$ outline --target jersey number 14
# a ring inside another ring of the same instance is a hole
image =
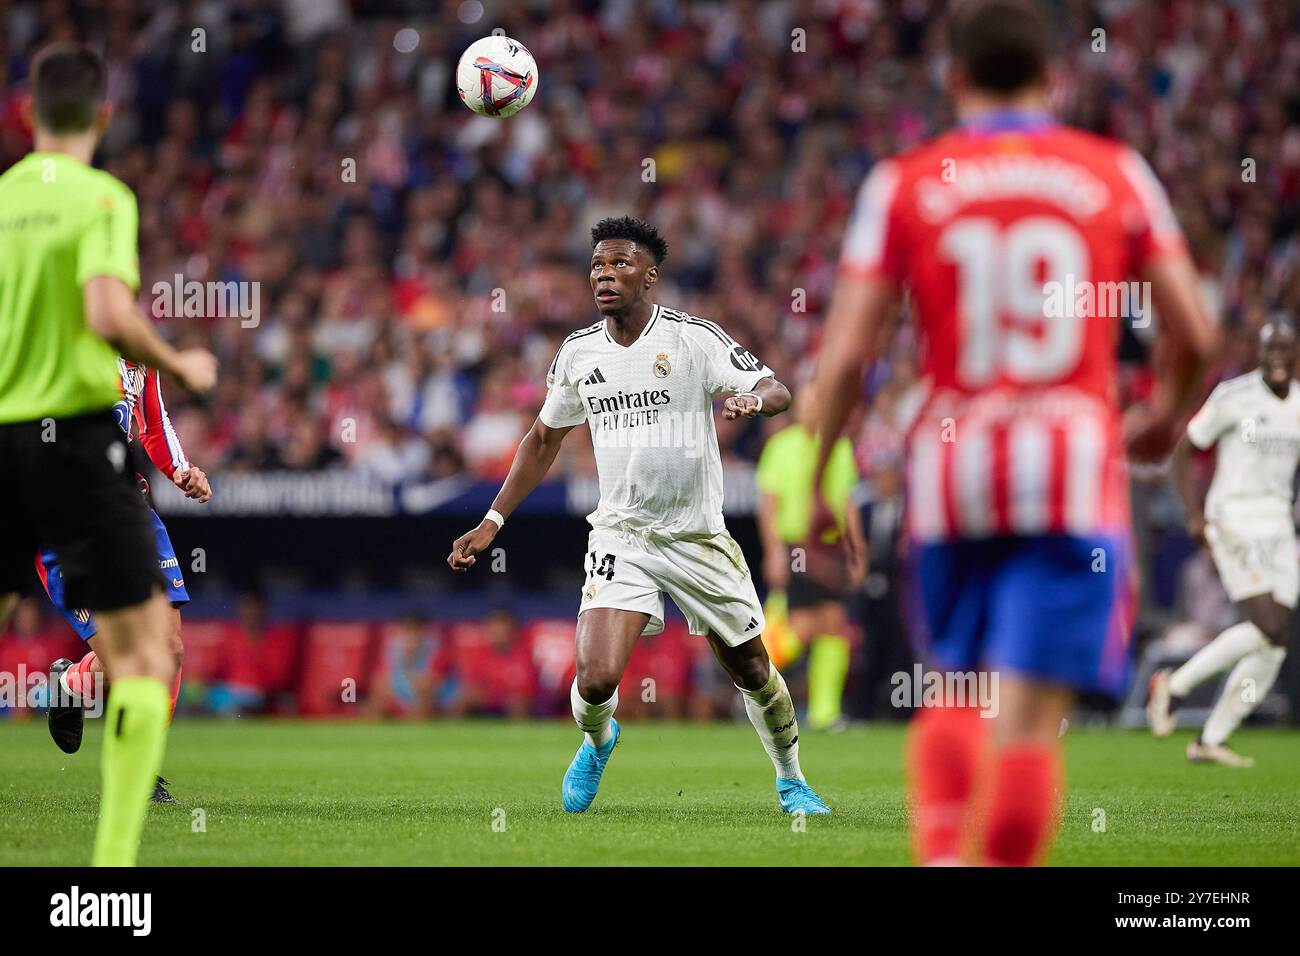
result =
[[[616,555],[610,553],[600,556],[593,550],[589,555],[588,577],[603,577],[608,581],[613,579]]]

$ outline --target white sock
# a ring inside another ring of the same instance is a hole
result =
[[[1214,676],[1228,669],[1251,653],[1268,648],[1270,644],[1261,630],[1251,622],[1245,621],[1227,628],[1199,651],[1171,675],[1169,685],[1171,693],[1178,697],[1185,697],[1197,686]]]
[[[804,780],[798,758],[798,730],[794,705],[785,682],[779,672],[772,665],[768,681],[761,689],[753,691],[738,687],[743,696],[746,712],[775,767],[777,777]]]
[[[596,747],[602,746],[612,738],[611,720],[618,703],[618,688],[606,702],[594,704],[585,700],[579,693],[576,677],[571,689],[571,705],[574,718],[579,727],[583,730],[587,741]]]
[[[1262,702],[1278,676],[1286,654],[1285,648],[1270,645],[1241,659],[1231,673],[1202,731],[1201,740],[1210,745],[1221,745],[1249,714]]]
[[[66,681],[68,670],[65,668],[58,678],[58,682],[62,692],[65,701],[72,702],[80,700],[80,696],[73,693]]]

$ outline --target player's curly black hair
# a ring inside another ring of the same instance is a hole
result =
[[[603,219],[591,229],[592,248],[602,241],[612,239],[625,239],[633,242],[650,252],[655,261],[656,265],[661,264],[668,254],[668,243],[658,232],[657,227],[635,218],[624,216]]]

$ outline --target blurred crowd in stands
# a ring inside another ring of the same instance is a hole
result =
[[[545,370],[564,335],[596,318],[586,283],[589,227],[602,216],[632,212],[657,223],[672,245],[659,292],[662,301],[718,321],[794,385],[808,376],[853,194],[870,165],[952,123],[943,93],[945,3],[938,0],[495,2],[228,0],[177,3],[48,1],[0,4],[0,170],[29,148],[20,105],[32,53],[48,40],[81,36],[106,52],[114,111],[101,162],[139,195],[143,305],[152,311],[154,282],[258,282],[258,324],[207,314],[199,322],[159,319],[178,339],[208,343],[224,361],[219,395],[202,408],[170,394],[171,413],[191,458],[217,476],[231,470],[357,468],[387,481],[466,474],[499,479],[542,399]],[[1271,309],[1300,305],[1300,12],[1284,0],[1219,3],[1060,0],[1055,6],[1064,61],[1055,95],[1064,118],[1138,146],[1167,183],[1219,318],[1240,333],[1224,356],[1225,371],[1250,363],[1250,332]],[[539,93],[530,108],[507,122],[475,117],[456,100],[452,74],[461,49],[496,26],[525,43],[540,63]],[[869,385],[874,404],[858,439],[864,474],[895,463],[915,350],[905,329]],[[754,423],[719,423],[724,454],[753,460],[760,442]],[[558,470],[590,473],[589,443],[571,438]]]

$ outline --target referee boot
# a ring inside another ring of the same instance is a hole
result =
[[[155,804],[178,804],[179,802],[168,790],[169,782],[160,776],[156,780],[154,791],[151,797],[151,802]]]

